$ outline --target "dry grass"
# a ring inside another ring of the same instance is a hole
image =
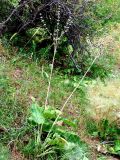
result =
[[[120,76],[119,72],[120,66],[120,25],[116,24],[118,25],[110,26],[109,33],[108,33],[99,39],[99,42],[103,44],[104,48],[107,52],[107,54],[114,54],[114,55],[116,59],[116,64],[114,69],[112,78],[109,78],[104,81],[106,82],[103,82],[100,80],[93,81],[88,87],[88,94],[90,102],[90,104],[88,108],[87,106],[87,111],[93,119],[98,120],[98,121],[104,118],[106,118],[110,120],[120,120]]]
[[[104,83],[99,80],[96,81],[94,85],[94,83],[89,86],[88,89],[88,93],[90,101],[90,105],[91,104],[87,110],[91,115],[91,117],[97,120],[102,120],[100,119],[106,118],[110,120],[115,120],[119,118],[120,118],[120,79],[118,78],[116,79],[109,79],[104,82],[106,83]]]

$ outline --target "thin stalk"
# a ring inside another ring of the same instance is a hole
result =
[[[56,53],[57,53],[57,40],[56,43],[54,45],[54,53],[52,63],[50,76],[48,84],[47,93],[46,99],[45,102],[45,110],[48,103],[49,93],[50,93],[51,81],[52,78],[54,65]]]
[[[39,158],[45,156],[45,155],[55,153],[55,151],[47,151],[49,152],[45,152],[37,156],[37,158]]]
[[[59,39],[59,28],[60,22],[59,24],[60,18],[60,6],[58,2],[58,8],[57,17],[57,21],[56,30],[54,30],[54,34],[53,38],[54,44],[54,51],[52,63],[50,76],[48,84],[47,93],[46,99],[45,102],[45,110],[48,103],[48,100],[50,91],[51,83],[53,72],[54,65],[55,59],[55,58],[57,51]]]

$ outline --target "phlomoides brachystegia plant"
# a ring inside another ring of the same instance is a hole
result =
[[[55,58],[55,56],[57,52],[57,48],[59,44],[60,39],[64,34],[66,32],[69,30],[69,26],[70,26],[72,21],[72,17],[71,16],[69,17],[65,27],[64,26],[64,30],[60,33],[59,24],[60,26],[60,10],[61,8],[59,4],[58,3],[57,17],[56,28],[54,29],[53,38],[54,52],[53,59],[51,67],[51,74],[50,74],[48,87],[46,99],[45,104],[45,108],[44,112],[47,112],[45,111],[49,110],[48,101],[50,90],[50,85],[52,77],[53,69]],[[90,66],[82,78],[76,86],[72,92],[63,105],[60,111],[60,112],[57,113],[55,118],[53,122],[50,127],[45,139],[44,140],[43,144],[41,144],[45,147],[47,146],[48,148],[48,141],[52,134],[53,134],[53,130],[55,130],[55,127],[57,123],[58,125],[60,118],[61,120],[61,114],[63,111],[67,103],[70,99],[81,83],[84,79],[87,74],[90,70],[92,66],[99,57],[100,56],[100,52],[95,58]],[[41,125],[41,128],[37,127],[39,128],[38,131],[40,130],[40,132],[38,132],[38,137],[41,135],[42,135],[42,131],[44,127],[44,121]],[[44,22],[43,18],[41,14],[41,18],[44,26],[46,27],[45,20]],[[81,156],[80,159],[84,159],[85,157],[84,158],[85,154],[82,158]],[[40,142],[42,141],[38,138],[37,140],[39,139],[39,143]],[[82,153],[80,150],[78,151]],[[52,35],[51,32],[50,35]],[[43,119],[45,118],[43,117],[42,117]],[[46,29],[47,31],[47,28]],[[65,141],[64,142],[65,144]]]

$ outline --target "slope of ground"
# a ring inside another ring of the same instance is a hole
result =
[[[0,46],[0,107],[0,136],[3,138],[1,142],[6,143],[10,149],[12,143],[14,140],[9,137],[7,142],[1,135],[4,132],[8,131],[9,129],[14,130],[14,128],[19,128],[23,126],[28,112],[27,112],[32,100],[31,101],[31,97],[33,97],[38,101],[40,105],[44,105],[47,89],[49,73],[50,73],[50,66],[48,66],[43,62],[38,63],[34,62],[30,59],[26,59],[20,56],[15,53],[12,56],[5,52],[2,46]],[[104,47],[110,54],[115,54],[117,62],[112,75],[103,82],[99,79],[95,80],[92,80],[88,82],[84,81],[84,82],[71,99],[67,104],[65,109],[66,113],[64,114],[72,119],[78,119],[79,123],[78,132],[83,139],[89,144],[91,149],[93,149],[93,156],[92,160],[100,160],[104,159],[109,160],[114,160],[114,157],[105,156],[100,158],[96,148],[99,146],[99,140],[96,141],[87,135],[85,127],[86,116],[82,112],[86,110],[90,117],[96,121],[100,121],[103,117],[112,120],[117,120],[119,123],[120,115],[120,77],[119,73],[120,61],[120,28],[118,25],[110,28],[110,34],[106,34],[108,35],[98,40],[103,41]],[[49,99],[49,105],[59,108],[63,105],[66,99],[70,94],[78,81],[78,79],[73,80],[68,76],[60,74],[55,70],[51,84],[51,93]],[[22,160],[22,155],[17,151],[16,146],[12,146],[12,156]],[[87,90],[84,90],[84,84],[87,88],[88,92],[88,99],[90,104],[85,103],[87,100],[84,93]]]

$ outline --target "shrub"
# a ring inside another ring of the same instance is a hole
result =
[[[60,43],[58,47],[57,62],[58,60],[57,66],[59,62],[58,58],[60,58],[60,64],[66,67],[72,59],[72,63],[70,65],[74,65],[77,69],[81,68],[83,60],[84,52],[88,53],[87,48],[87,44],[86,37],[88,37],[92,35],[94,26],[93,22],[93,18],[91,14],[91,2],[82,1],[82,2],[77,1],[77,2],[70,0],[72,1],[57,1],[53,0],[49,1],[46,0],[42,1],[35,0],[31,2],[32,1],[26,0],[21,0],[17,6],[16,8],[13,4],[12,8],[14,8],[12,13],[11,16],[7,16],[12,12],[11,11],[10,9],[6,15],[6,16],[3,16],[4,21],[1,24],[1,33],[6,33],[9,35],[8,38],[12,37],[12,39],[17,38],[17,46],[18,44],[21,45],[24,49],[24,43],[27,42],[25,46],[30,49],[31,44],[31,42],[34,47],[34,50],[35,54],[38,54],[38,50],[42,48],[46,48],[46,46],[41,46],[46,44],[52,45],[55,37],[56,37],[56,33],[57,29],[58,29],[58,37],[62,34],[64,33],[63,38]],[[36,48],[31,40],[28,44],[29,39],[30,41],[31,34],[30,36],[26,33],[32,29],[36,29],[38,26],[38,31],[44,28],[44,31],[47,32],[46,36],[41,40],[40,36],[32,34],[32,38],[31,39],[39,37],[39,44],[34,41],[36,46]],[[49,59],[53,53],[53,49],[51,48],[49,52],[49,56],[47,56],[48,58]],[[66,64],[61,64],[63,63],[63,59],[66,59]],[[60,11],[59,20],[58,17],[58,11]],[[1,7],[3,5],[7,6],[8,5],[2,4],[1,3]],[[58,28],[56,28],[58,23],[59,24]],[[18,37],[16,37],[16,32],[18,35]],[[70,51],[69,48],[73,48]],[[63,40],[66,39],[66,42]],[[6,17],[8,17],[7,21]]]

